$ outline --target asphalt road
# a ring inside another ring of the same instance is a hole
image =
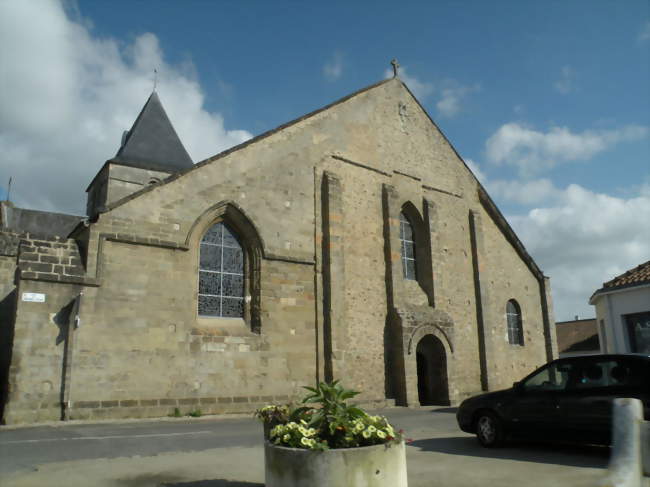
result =
[[[0,484],[4,487],[44,486],[153,487],[262,487],[264,474],[261,425],[250,418],[199,418],[150,421],[110,422],[95,424],[79,423],[50,425],[16,429],[0,428]],[[458,430],[453,408],[423,409],[396,408],[378,412],[385,415],[412,440],[407,448],[407,462],[410,487],[437,485],[452,487],[483,485],[569,486],[592,485],[603,475],[610,450],[600,447],[582,447],[548,444],[515,443],[499,449],[483,449],[473,437]]]

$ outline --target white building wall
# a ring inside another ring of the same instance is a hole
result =
[[[650,311],[650,285],[644,285],[600,294],[595,297],[592,301],[596,308],[596,315],[600,342],[603,353],[631,353],[631,347],[624,316],[630,314]]]

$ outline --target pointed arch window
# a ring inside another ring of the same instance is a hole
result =
[[[521,310],[516,300],[512,299],[507,302],[506,311],[508,342],[513,345],[518,345],[523,346],[524,342],[522,320]]]
[[[400,220],[400,233],[401,255],[403,274],[404,278],[410,280],[417,280],[416,269],[415,239],[414,237],[413,228],[409,220],[402,211],[399,218]]]
[[[244,318],[244,281],[245,255],[239,240],[231,228],[223,222],[218,222],[208,229],[201,240],[200,250],[198,309],[200,316],[209,317]]]

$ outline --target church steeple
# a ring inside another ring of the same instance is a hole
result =
[[[145,104],[130,130],[124,134],[122,143],[115,157],[107,161],[87,189],[87,215],[92,218],[104,211],[113,203],[132,194],[149,185],[162,181],[173,174],[192,167],[193,162],[181,142],[164,109],[155,90]]]
[[[169,119],[155,90],[150,96],[130,130],[125,134],[122,145],[112,161],[133,167],[170,172],[176,172],[193,166],[193,162],[183,145]]]

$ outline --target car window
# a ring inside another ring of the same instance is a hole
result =
[[[552,364],[525,380],[521,385],[525,390],[530,392],[537,391],[560,391],[564,390],[566,386],[573,367],[572,363],[562,363],[558,364]]]
[[[636,387],[644,385],[644,374],[641,366],[633,361],[622,359],[611,358],[607,359],[585,361],[575,365],[574,372],[569,379],[567,387],[571,389],[581,390],[594,388],[611,387]]]
[[[647,386],[650,379],[647,373],[647,365],[643,363],[632,360],[617,360],[613,367],[610,370],[610,385],[614,385],[632,387],[642,387]]]

